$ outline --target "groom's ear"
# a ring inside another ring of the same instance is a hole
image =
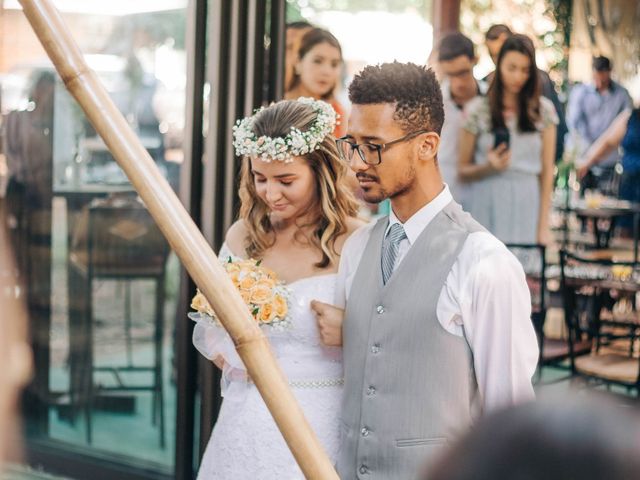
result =
[[[419,136],[421,140],[419,146],[418,154],[420,160],[429,161],[433,160],[436,158],[440,142],[440,137],[437,133],[433,132],[428,132]]]

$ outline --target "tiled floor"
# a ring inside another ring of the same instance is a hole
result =
[[[45,473],[36,471],[20,465],[9,465],[6,471],[0,473],[0,480],[68,480],[63,477],[55,477]]]

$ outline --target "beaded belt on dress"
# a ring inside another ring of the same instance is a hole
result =
[[[289,381],[288,385],[293,388],[323,388],[339,386],[343,386],[344,382],[344,378],[335,378],[333,379],[305,380],[297,380]],[[247,383],[253,384],[253,381],[250,379],[246,379]]]
[[[288,382],[289,386],[296,388],[321,388],[338,386],[342,386],[344,383],[344,379],[341,378],[337,379],[333,379],[311,380],[296,380]]]

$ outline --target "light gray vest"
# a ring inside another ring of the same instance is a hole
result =
[[[436,316],[437,302],[448,275],[469,233],[485,230],[455,202],[451,202],[425,228],[386,284],[382,284],[381,259],[382,240],[389,220],[383,217],[373,228],[354,279],[348,300],[343,331],[345,381],[342,417],[341,448],[337,466],[341,480],[363,479],[408,480],[417,478],[423,467],[459,432],[464,431],[479,412],[480,404],[471,351],[465,339],[449,333],[443,329]]]

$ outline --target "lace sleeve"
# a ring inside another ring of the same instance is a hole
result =
[[[221,246],[219,253],[218,252],[218,257],[222,262],[226,261],[230,258],[233,260],[242,260],[242,257],[240,257],[234,254],[228,246],[226,242]]]
[[[485,97],[480,96],[473,99],[465,106],[464,111],[462,127],[465,130],[477,136],[479,134],[487,131],[490,120],[490,114],[488,102]]]
[[[204,357],[212,361],[224,360],[222,386],[224,392],[229,379],[241,376],[246,376],[246,369],[236,350],[232,340],[223,327],[214,322],[212,318],[205,314],[193,312],[188,314],[190,319],[196,322],[193,333],[192,340],[194,346]],[[219,258],[222,262],[229,257],[238,259],[224,243],[219,252]]]
[[[540,128],[544,129],[551,125],[558,125],[559,121],[559,118],[555,107],[551,101],[544,97],[541,97],[540,100]]]
[[[192,338],[195,348],[206,358],[212,361],[220,359],[233,368],[244,369],[244,366],[235,349],[233,342],[223,327],[216,324],[211,318],[206,315],[195,313],[190,313],[188,317],[196,322],[194,329]]]

